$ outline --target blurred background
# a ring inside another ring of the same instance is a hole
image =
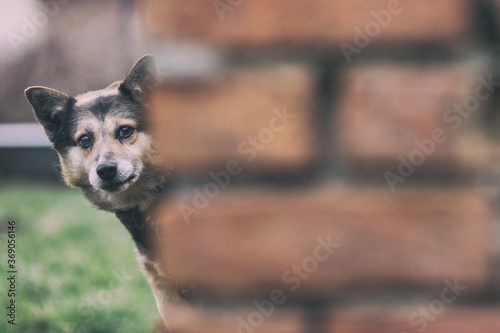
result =
[[[500,166],[500,67],[500,0],[315,0],[186,0],[107,0],[24,0],[0,3],[0,219],[5,227],[9,218],[17,221],[19,274],[18,323],[14,329],[2,319],[0,331],[39,332],[162,332],[151,291],[134,261],[133,243],[113,214],[92,210],[78,191],[63,186],[56,157],[22,92],[27,86],[42,85],[73,95],[101,88],[123,77],[143,54],[150,53],[156,56],[163,84],[151,96],[150,122],[159,135],[162,151],[173,164],[176,189],[164,207],[164,224],[169,268],[208,295],[208,306],[195,311],[180,307],[172,317],[172,332],[440,332],[500,332],[500,229],[498,205]],[[340,246],[323,261],[310,264],[315,248],[327,239]],[[288,301],[279,304],[271,299],[272,290],[281,290]],[[284,274],[301,282],[292,291]],[[272,316],[258,304],[274,304]],[[4,227],[0,236],[2,245],[7,240]],[[1,268],[7,261],[3,250]]]

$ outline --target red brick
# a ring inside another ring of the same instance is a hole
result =
[[[367,312],[362,310],[353,310],[341,311],[333,314],[333,320],[328,332],[357,333],[390,333],[417,332],[417,328],[423,328],[422,324],[413,327],[408,320],[413,312],[418,312],[418,306],[411,309],[407,307],[404,309],[397,309],[393,308],[387,313],[387,309]],[[442,314],[436,316],[435,321],[429,321],[424,333],[469,333],[474,332],[495,333],[500,332],[500,308],[446,308]],[[422,307],[427,308],[429,304],[422,304]]]
[[[305,325],[314,325],[314,328],[321,328],[321,332],[342,333],[393,333],[416,332],[423,327],[421,322],[412,326],[409,320],[413,313],[418,312],[420,307],[429,309],[429,304],[422,303],[417,305],[375,305],[368,307],[337,308],[326,312],[325,321],[304,321],[306,308],[300,309],[295,307],[285,308],[276,307],[273,314],[263,320],[261,325],[249,326],[256,332],[260,333],[297,332],[312,331],[313,327]],[[173,308],[170,314],[171,319],[169,323],[171,333],[224,332],[247,332],[244,328],[240,327],[242,321],[249,323],[248,318],[258,311],[256,307],[206,308],[190,308],[179,306]],[[424,331],[431,333],[470,333],[474,332],[495,333],[500,332],[500,308],[491,307],[483,308],[457,307],[448,304],[443,313],[436,315],[434,321],[428,321]],[[258,316],[254,315],[255,324],[259,323]],[[423,319],[420,315],[417,319]]]
[[[300,191],[270,190],[227,190],[209,201],[208,205],[185,221],[179,209],[180,202],[192,205],[192,193],[172,194],[161,210],[161,226],[166,263],[173,276],[191,281],[197,288],[221,295],[251,295],[267,293],[273,288],[281,288],[289,297],[318,295],[325,296],[346,288],[357,287],[391,286],[399,284],[441,286],[444,280],[458,278],[459,282],[467,284],[471,290],[484,285],[488,281],[491,244],[491,206],[488,198],[479,191],[467,188],[453,188],[445,190],[417,188],[401,190],[394,194],[384,188],[367,188],[339,189],[327,187]],[[300,289],[291,292],[292,282],[282,281],[282,275],[294,265],[301,265],[305,258],[312,256],[318,244],[317,237],[328,238],[341,245],[305,279],[300,281]]]
[[[164,38],[214,43],[221,45],[235,45],[247,47],[263,46],[315,44],[324,47],[338,47],[339,42],[344,41],[352,43],[356,34],[353,28],[358,27],[362,29],[374,19],[370,12],[388,9],[389,0],[317,0],[313,1],[303,0],[245,0],[231,12],[226,12],[222,22],[213,6],[214,1],[200,0],[165,2],[161,0],[151,0],[146,3],[138,2],[137,9],[147,31],[153,35]],[[406,43],[414,41],[438,41],[447,43],[463,39],[470,30],[470,0],[441,0],[437,2],[430,0],[411,1],[401,0],[403,8],[399,14],[393,15],[390,22],[374,39],[378,41],[401,41]]]
[[[308,71],[298,66],[283,65],[275,67],[264,67],[241,69],[221,73],[219,77],[211,80],[189,85],[168,85],[152,97],[151,122],[158,133],[161,147],[165,155],[173,162],[176,172],[181,173],[216,171],[225,169],[229,160],[238,160],[246,173],[252,169],[296,170],[309,166],[314,156],[314,144],[311,105],[312,81]],[[285,124],[276,117],[275,111],[280,113],[284,111],[296,117]],[[250,136],[262,138],[259,152],[248,141]],[[270,131],[271,122],[275,117],[277,121],[272,123],[279,127],[279,131]],[[247,150],[254,150],[255,156]],[[243,152],[237,148],[242,145]]]
[[[408,160],[411,153],[419,149],[415,141],[421,142],[432,138],[433,130],[442,129],[447,139],[442,143],[436,143],[436,151],[426,156],[424,164],[418,167],[423,170],[437,169],[456,170],[470,167],[463,155],[460,136],[469,129],[474,128],[481,111],[472,112],[468,119],[461,117],[462,124],[456,123],[445,116],[455,103],[462,104],[470,94],[474,96],[475,88],[479,81],[473,67],[466,64],[436,65],[370,65],[360,66],[346,72],[341,81],[343,93],[338,110],[338,117],[334,118],[332,124],[332,133],[338,132],[338,137],[332,137],[332,147],[338,147],[340,155],[350,168],[368,170],[372,172],[380,172],[379,168],[398,167],[400,155]]]

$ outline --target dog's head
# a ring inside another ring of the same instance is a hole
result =
[[[43,126],[49,139],[60,156],[63,176],[68,185],[83,189],[88,198],[100,208],[112,210],[126,208],[126,197],[134,201],[133,188],[146,181],[150,183],[141,186],[153,186],[154,171],[159,168],[151,134],[147,130],[143,116],[147,94],[159,83],[154,58],[148,54],[137,62],[123,81],[116,82],[102,90],[89,92],[73,98],[55,90],[43,87],[29,87],[25,92],[38,120]]]

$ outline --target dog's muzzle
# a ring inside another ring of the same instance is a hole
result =
[[[109,163],[104,163],[99,165],[96,170],[97,173],[100,178],[105,181],[112,181],[115,177],[117,173],[117,164],[108,162]]]

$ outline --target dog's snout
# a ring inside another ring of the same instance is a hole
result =
[[[98,166],[96,170],[98,175],[102,180],[109,181],[113,179],[116,175],[117,171],[117,167],[116,163],[103,163]]]

